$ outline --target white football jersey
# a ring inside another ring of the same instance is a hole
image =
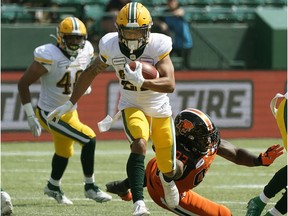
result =
[[[38,101],[38,105],[42,110],[47,111],[51,111],[62,105],[69,100],[73,90],[75,84],[82,71],[86,69],[90,62],[94,54],[94,49],[92,45],[89,41],[86,41],[85,45],[82,51],[78,54],[76,58],[71,57],[70,59],[66,57],[60,49],[56,45],[52,44],[47,44],[37,47],[34,51],[34,60],[42,64],[49,72],[40,77],[41,87],[40,96]],[[76,109],[77,105],[75,104],[72,110]]]
[[[105,58],[108,65],[112,65],[115,70],[116,74],[118,78],[121,89],[121,95],[118,107],[119,111],[129,107],[135,107],[141,109],[147,116],[156,117],[162,117],[171,116],[172,112],[169,100],[167,93],[161,93],[145,89],[139,90],[133,85],[125,79],[124,70],[124,64],[133,62],[121,52],[119,45],[118,33],[116,32],[106,34],[102,37],[99,43],[99,55]],[[142,54],[135,60],[148,62],[154,65],[164,56],[172,50],[172,42],[171,38],[163,34],[155,33],[150,34],[149,42],[146,46]]]

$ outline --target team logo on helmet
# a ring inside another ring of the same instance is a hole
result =
[[[186,119],[180,119],[180,120],[176,126],[178,129],[179,133],[183,135],[191,131],[194,127],[193,123],[190,121]]]

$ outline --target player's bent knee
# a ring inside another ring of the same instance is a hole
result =
[[[146,147],[147,143],[145,139],[137,139],[135,140],[134,140],[131,146],[131,150],[133,154],[134,153],[145,155],[146,153]]]

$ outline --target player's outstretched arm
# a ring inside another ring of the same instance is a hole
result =
[[[257,166],[268,166],[273,163],[276,158],[283,154],[283,150],[284,148],[279,145],[274,145],[268,148],[265,153],[261,153],[258,157],[247,150],[242,148],[238,148],[231,143],[226,140],[221,139],[221,143],[218,150],[217,154],[230,161],[236,164],[250,167]]]

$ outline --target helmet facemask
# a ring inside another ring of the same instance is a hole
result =
[[[198,137],[192,141],[192,149],[193,151],[198,153],[201,155],[205,155],[209,153],[213,153],[217,148],[219,143],[220,138],[220,134],[217,128],[213,128],[215,129],[211,132],[207,133],[207,132],[202,135],[199,135],[202,133],[197,132],[197,128],[194,129],[196,130],[192,133],[198,134],[193,136],[196,137]],[[196,127],[200,127],[202,126],[198,126]],[[204,129],[203,130],[204,132]]]
[[[65,35],[62,37],[62,41],[60,44],[60,48],[64,50],[68,55],[73,56],[77,56],[83,49],[85,45],[86,40],[84,36],[78,35]]]
[[[139,49],[146,45],[148,43],[150,34],[150,28],[152,28],[148,26],[140,27],[131,27],[117,26],[119,37],[119,41],[125,45],[130,51],[130,53],[133,53],[134,51]]]

